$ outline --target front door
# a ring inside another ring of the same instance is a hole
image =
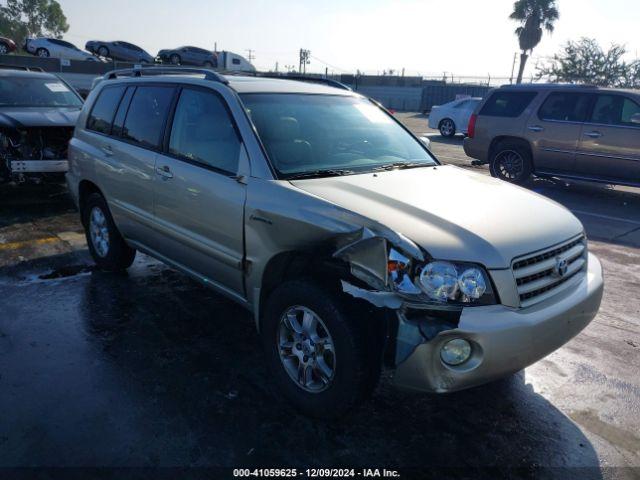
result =
[[[526,129],[526,135],[533,147],[535,170],[542,172],[572,172],[575,164],[575,156],[583,123],[586,117],[591,98],[589,94],[574,92],[552,92],[544,101],[538,112],[530,116]]]
[[[625,95],[619,94],[602,94],[597,97],[591,116],[583,128],[578,150],[576,170],[581,174],[624,183],[638,183],[640,179],[640,124],[633,121],[640,113],[640,104]]]
[[[160,232],[158,249],[159,253],[229,293],[244,298],[243,275],[244,246],[243,241],[243,220],[246,186],[237,180],[239,160],[244,151],[239,135],[223,98],[211,89],[184,87],[180,93],[165,147],[167,152],[158,156],[156,164],[156,181],[154,187],[156,229]]]

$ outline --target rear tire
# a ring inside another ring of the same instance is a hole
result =
[[[448,138],[452,138],[456,133],[456,126],[454,121],[448,118],[444,118],[446,119],[441,120],[438,127],[440,132],[443,137]]]
[[[101,269],[107,271],[122,271],[129,267],[135,259],[136,250],[128,246],[119,232],[114,222],[104,197],[98,193],[93,193],[83,202],[82,211],[82,222],[85,228],[86,239],[89,250],[97,266]]]
[[[206,61],[203,65],[205,69],[206,68],[209,69],[213,68],[213,63],[211,62]]]
[[[3,42],[0,42],[0,55],[4,55],[9,53],[9,49],[8,45]]]
[[[533,164],[530,151],[519,142],[507,141],[501,142],[493,149],[489,163],[490,167],[490,172],[492,176],[508,182],[520,185],[526,183],[530,178],[533,171]]]
[[[376,329],[364,325],[365,316],[350,314],[347,307],[339,296],[309,281],[297,280],[284,283],[273,291],[266,302],[261,328],[261,338],[268,365],[279,390],[296,409],[309,416],[320,418],[337,418],[363,401],[370,395],[380,376],[380,355],[375,355],[376,345],[370,333]],[[320,321],[315,321],[317,335],[306,333],[313,328],[302,329],[305,323],[301,320],[308,314],[312,314]],[[299,319],[298,325],[300,333],[289,327],[291,316]],[[326,351],[327,338],[333,348]],[[306,377],[299,376],[299,372],[306,372]],[[308,378],[312,380],[308,383],[304,382]]]

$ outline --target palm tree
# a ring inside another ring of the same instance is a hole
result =
[[[543,28],[550,33],[554,31],[554,23],[559,19],[559,12],[556,6],[556,0],[517,0],[514,4],[514,9],[510,16],[511,19],[521,23],[515,32],[519,40],[519,45],[522,52],[520,58],[520,63],[517,83],[521,83],[527,60],[532,51],[541,41],[543,32]]]

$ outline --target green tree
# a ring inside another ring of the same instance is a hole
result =
[[[6,5],[0,6],[0,35],[12,38],[18,46],[22,46],[27,37],[45,36],[59,38],[69,29],[66,17],[59,3],[55,0],[7,0]]]
[[[516,28],[515,32],[519,40],[519,45],[521,50],[520,61],[517,83],[521,83],[527,61],[533,49],[540,43],[543,33],[543,29],[550,33],[553,32],[555,23],[559,17],[559,12],[556,6],[555,0],[517,0],[514,4],[513,11],[510,16],[511,19],[516,21],[521,25]]]
[[[636,88],[640,86],[640,60],[628,63],[623,59],[627,52],[623,45],[614,44],[606,51],[599,45],[595,39],[583,38],[580,40],[567,42],[560,53],[555,54],[547,63],[537,68],[537,78],[555,82],[590,84],[599,86]]]

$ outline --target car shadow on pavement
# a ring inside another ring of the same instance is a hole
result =
[[[495,383],[448,395],[424,395],[395,390],[384,377],[371,400],[344,418],[330,422],[311,419],[295,413],[271,386],[252,317],[237,305],[147,257],[140,256],[128,274],[107,274],[78,263],[78,256],[68,259],[68,276],[45,270],[42,275],[12,273],[18,281],[1,284],[7,316],[0,324],[0,410],[13,412],[0,426],[0,466],[46,465],[51,466],[89,465],[120,466],[246,467],[293,466],[300,468],[328,466],[411,468],[433,473],[455,471],[461,475],[497,477],[493,468],[512,478],[535,476],[543,467],[547,477],[565,478],[579,474],[580,478],[601,478],[596,451],[577,426],[526,382],[526,371]]]

